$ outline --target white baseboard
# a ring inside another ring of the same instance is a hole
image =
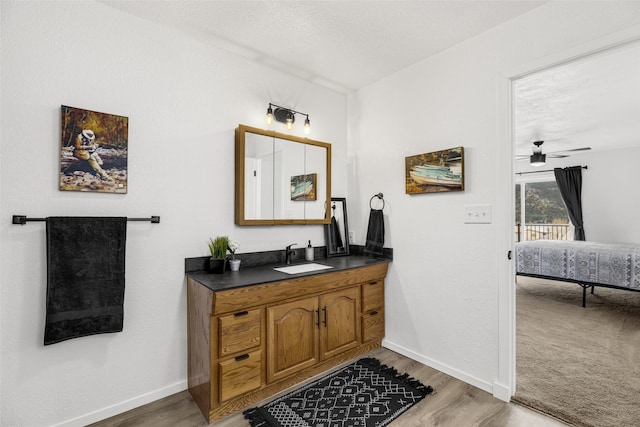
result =
[[[421,355],[387,340],[383,338],[382,346],[419,362],[471,385],[476,387],[489,393],[494,394],[494,386],[490,383],[467,374],[451,367],[447,365]]]
[[[53,427],[82,427],[122,413],[127,411],[163,398],[187,389],[187,381],[183,380],[167,386],[124,401],[72,419],[50,426]]]
[[[512,394],[511,388],[505,385],[498,382],[493,382],[493,388],[492,392],[493,396],[505,402],[510,402]]]

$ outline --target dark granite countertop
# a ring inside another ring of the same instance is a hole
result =
[[[323,274],[367,266],[391,262],[392,258],[377,258],[369,256],[357,255],[351,255],[340,257],[322,258],[311,261],[295,261],[291,265],[311,263],[311,262],[330,266],[334,268],[317,271],[295,274],[289,274],[277,271],[272,268],[277,267],[286,267],[285,263],[276,263],[268,265],[262,265],[243,267],[242,265],[239,271],[231,271],[227,270],[224,274],[212,274],[202,270],[192,271],[187,271],[186,275],[208,288],[214,291],[224,290],[273,282],[295,279],[301,277]]]

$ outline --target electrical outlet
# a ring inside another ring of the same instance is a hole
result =
[[[465,216],[464,223],[483,223],[485,224],[492,223],[492,209],[491,205],[487,204],[481,205],[465,205]]]
[[[353,231],[349,231],[349,237],[348,235],[349,240],[349,244],[354,244],[355,238],[355,232]]]

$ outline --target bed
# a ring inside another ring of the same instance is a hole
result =
[[[613,244],[579,241],[538,240],[515,243],[516,261],[516,275],[528,276],[575,283],[581,286],[583,291],[582,307],[586,307],[586,291],[590,288],[592,294],[596,286],[640,291],[640,245],[622,244]]]

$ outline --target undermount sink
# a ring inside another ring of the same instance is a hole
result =
[[[328,269],[332,268],[334,267],[316,263],[308,263],[306,264],[300,264],[283,267],[274,268],[274,270],[288,274],[297,274]]]

